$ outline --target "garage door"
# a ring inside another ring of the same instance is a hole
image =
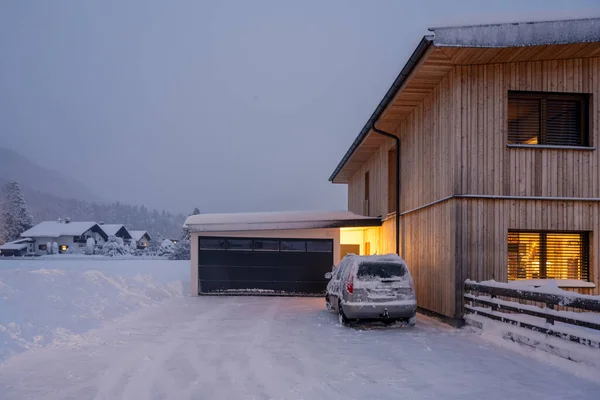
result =
[[[311,239],[200,237],[199,242],[199,293],[204,294],[220,292],[284,293],[297,294],[323,294],[328,281],[323,276],[332,269],[333,259],[333,240]]]

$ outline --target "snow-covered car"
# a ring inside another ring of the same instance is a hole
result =
[[[351,254],[346,256],[332,272],[326,274],[326,278],[330,279],[326,291],[326,306],[328,310],[337,311],[341,325],[347,325],[350,321],[361,320],[375,320],[390,324],[399,321],[411,326],[415,326],[417,305],[414,287],[414,282],[405,261],[397,255],[393,254],[378,256],[360,256]]]

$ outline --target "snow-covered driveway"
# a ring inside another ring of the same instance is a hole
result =
[[[61,347],[39,348],[14,356],[0,366],[0,399],[11,399],[279,399],[503,399],[598,399],[600,386],[523,355],[489,344],[474,334],[450,328],[426,317],[421,317],[416,328],[373,328],[365,330],[343,328],[337,322],[336,316],[323,310],[323,300],[311,298],[206,297],[198,298],[180,297],[158,307],[152,307],[83,336],[80,341]]]

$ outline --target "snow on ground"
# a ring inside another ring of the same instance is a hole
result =
[[[0,350],[5,359],[0,363],[0,396],[2,400],[33,398],[38,399],[192,399],[200,398],[279,399],[480,399],[597,399],[600,388],[599,376],[577,375],[579,365],[544,353],[547,358],[531,357],[536,352],[529,347],[509,347],[504,339],[496,343],[487,332],[478,334],[469,329],[457,330],[420,315],[416,328],[366,325],[351,329],[340,326],[335,315],[324,310],[324,299],[314,298],[213,296],[193,298],[183,295],[189,273],[187,261],[44,258],[0,260]]]
[[[597,399],[600,384],[576,376],[526,355],[497,346],[468,331],[450,328],[434,320],[420,316],[416,328],[382,328],[370,325],[350,329],[340,326],[335,315],[324,310],[323,298],[242,297],[209,297],[175,297],[157,307],[149,308],[83,336],[81,345],[65,345],[34,349],[10,358],[0,365],[0,388],[3,400],[30,398],[59,399],[317,399],[539,399]]]
[[[10,355],[35,347],[78,339],[80,334],[144,307],[158,304],[174,296],[182,296],[189,280],[189,265],[187,261],[148,260],[114,260],[106,257],[96,258],[50,256],[32,259],[28,258],[0,259],[0,361]]]

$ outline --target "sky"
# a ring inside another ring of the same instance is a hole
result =
[[[328,178],[429,27],[600,16],[600,1],[534,1],[392,1],[310,0],[296,1],[104,0],[100,1],[60,0],[7,0],[0,2],[0,143],[45,167],[58,169],[82,182],[104,199],[187,213],[197,206],[204,213],[297,210],[345,210],[347,186],[328,183]]]

